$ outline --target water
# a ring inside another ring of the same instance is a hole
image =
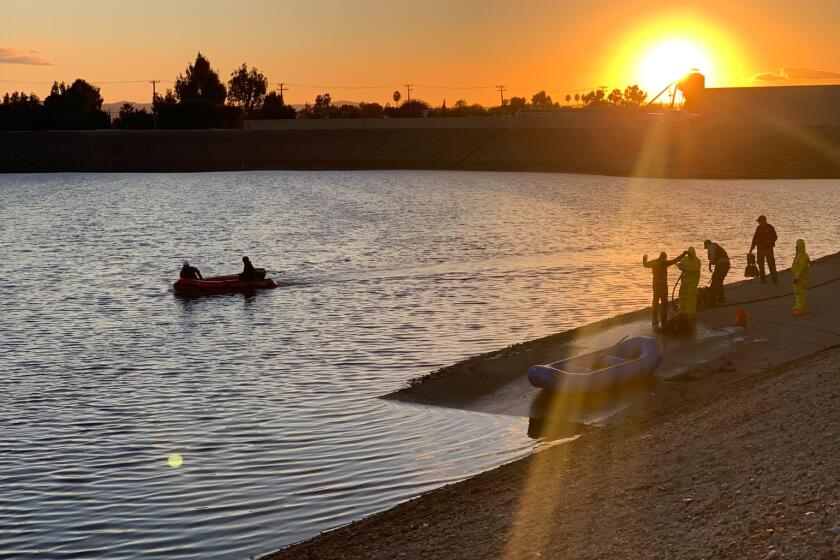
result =
[[[650,272],[640,266],[641,253],[677,252],[710,236],[734,256],[731,280],[740,276],[757,215],[764,212],[780,233],[777,261],[785,267],[793,257],[795,237],[806,238],[812,258],[839,250],[840,181],[666,181],[546,174],[429,172],[253,172],[208,174],[0,175],[0,303],[4,326],[0,339],[0,556],[19,558],[244,558],[263,553],[531,452],[537,443],[527,437],[527,420],[397,404],[377,398],[434,369],[471,355],[555,332],[648,304]],[[232,295],[186,300],[169,289],[185,257],[208,275],[236,272],[242,255],[281,274],[282,288],[252,296]],[[182,468],[169,467],[167,457],[182,454]]]

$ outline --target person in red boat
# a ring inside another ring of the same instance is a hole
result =
[[[202,280],[203,278],[199,269],[190,265],[189,261],[184,261],[180,274],[180,279],[191,279]]]
[[[255,268],[247,256],[242,256],[243,266],[243,272],[239,274],[239,280],[251,280],[264,279],[267,271],[263,268]]]

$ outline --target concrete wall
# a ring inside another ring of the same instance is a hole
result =
[[[721,125],[756,125],[783,128],[807,126],[840,126],[840,85],[827,85],[825,86],[776,86],[745,88],[709,88],[700,90],[688,100],[686,107],[689,111],[699,114],[701,123]]]
[[[634,127],[411,129],[237,131],[233,130],[177,131],[0,132],[0,172],[186,172],[271,169],[429,169],[557,172],[662,177],[748,178],[840,178],[840,126],[804,129],[792,134],[770,127],[723,127],[660,123]]]
[[[558,110],[542,112],[523,112],[512,116],[492,117],[399,118],[348,119],[300,119],[246,120],[243,127],[247,130],[342,130],[375,129],[478,129],[519,128],[577,128],[637,126],[662,120],[679,121],[686,118],[679,113],[668,114],[662,113],[647,113],[643,111],[590,110]]]

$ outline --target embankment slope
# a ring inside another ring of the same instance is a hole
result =
[[[627,422],[552,448],[455,485],[451,485],[379,514],[270,556],[266,560],[305,559],[379,559],[404,558],[448,559],[602,558],[655,559],[768,558],[770,550],[779,550],[779,558],[808,558],[828,560],[840,558],[840,455],[837,443],[840,436],[840,349],[834,348],[729,387],[724,395],[707,395],[661,418]]]
[[[239,130],[176,131],[88,131],[0,132],[0,172],[186,172],[275,169],[321,170],[340,169],[425,169],[570,172],[626,176],[728,178],[840,178],[840,127],[829,127],[786,130],[752,127],[726,127],[689,124],[653,124],[633,127],[547,128],[392,129],[251,131]]]

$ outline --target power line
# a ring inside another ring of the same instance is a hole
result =
[[[504,94],[505,89],[506,85],[499,85],[494,87],[499,91],[500,95],[500,107],[503,107],[505,103]]]
[[[108,84],[106,85],[121,84],[147,83],[151,80],[145,79],[141,80],[108,81],[83,80],[92,84]],[[51,84],[59,82],[58,80],[44,81],[14,80],[0,80],[0,83],[36,84]],[[160,82],[160,79],[155,81]]]
[[[160,82],[160,80],[148,80],[152,85],[153,94],[152,97],[153,122],[153,129],[157,130],[158,125],[157,116],[156,99],[157,101],[156,90],[156,84]]]
[[[284,93],[289,90],[285,83],[278,83],[275,85],[279,85],[280,97],[280,101],[281,105],[285,105],[284,97]]]
[[[288,85],[300,88],[323,89],[388,89],[399,86],[395,84],[376,86],[348,86],[326,85],[317,85],[305,84],[289,83]]]
[[[407,92],[407,102],[409,102],[410,104],[411,98],[411,93],[413,86],[413,84],[405,84],[404,87],[406,88]]]

